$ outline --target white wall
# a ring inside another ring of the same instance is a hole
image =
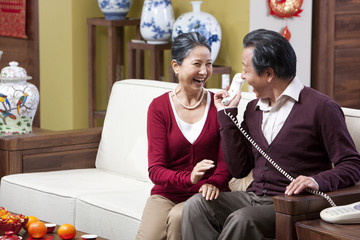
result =
[[[250,0],[250,31],[260,28],[270,29],[281,33],[286,24],[291,34],[290,44],[291,43],[297,55],[297,75],[304,85],[310,86],[311,76],[311,44],[312,22],[312,4],[313,0],[304,0],[301,9],[304,10],[300,13],[300,17],[282,18],[278,17],[275,15],[270,15],[270,10],[268,4],[268,0]]]

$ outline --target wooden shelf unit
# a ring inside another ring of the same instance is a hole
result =
[[[96,26],[107,27],[108,43],[108,58],[107,81],[107,96],[109,97],[113,83],[118,80],[120,80],[118,74],[117,74],[119,66],[124,66],[124,26],[135,26],[137,31],[137,39],[140,39],[140,19],[131,19],[129,18],[121,20],[107,20],[103,18],[87,18],[88,32],[88,53],[89,95],[89,127],[94,127],[97,118],[104,118],[106,110],[101,111],[96,109],[96,35]]]
[[[164,51],[171,48],[172,44],[170,42],[162,44],[149,44],[143,41],[130,41],[128,44],[128,52],[129,50],[128,58],[129,62],[128,63],[128,68],[129,78],[144,79],[144,51],[150,51],[150,80],[163,80],[164,74]]]

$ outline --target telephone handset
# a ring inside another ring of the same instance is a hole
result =
[[[241,78],[241,73],[237,73],[233,78],[231,85],[228,91],[229,92],[229,96],[223,99],[222,100],[222,104],[226,106],[227,106],[236,95],[238,91],[239,90],[241,89],[245,81],[245,80]]]
[[[360,223],[360,202],[342,206],[336,206],[332,199],[326,194],[320,191],[313,190],[308,188],[305,190],[313,194],[321,196],[327,200],[332,207],[327,208],[321,211],[320,216],[323,220],[328,222],[335,223]],[[231,113],[226,112],[226,108],[224,108],[224,112],[233,122],[237,126],[240,131],[245,137],[265,159],[269,162],[281,173],[292,182],[295,179],[290,175],[272,160],[271,157],[266,154],[250,136],[240,125],[238,121],[235,117],[231,115]],[[237,84],[238,88],[235,92],[237,92],[240,86],[241,85]],[[237,73],[234,78],[238,75]]]

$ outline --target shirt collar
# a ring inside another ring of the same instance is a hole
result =
[[[299,99],[300,93],[304,87],[304,86],[301,82],[297,76],[296,76],[290,83],[283,93],[280,95],[276,101],[277,102],[285,96],[289,96],[287,97],[294,99],[297,103]],[[264,111],[268,111],[271,109],[268,99],[266,99],[260,98],[256,106],[257,107],[261,110]]]

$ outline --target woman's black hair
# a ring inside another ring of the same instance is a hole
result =
[[[262,29],[258,29],[253,31],[249,33],[244,37],[243,44],[243,48],[253,47],[253,53],[252,64],[254,68],[258,75],[262,74],[269,66],[274,70],[274,74],[278,77],[282,79],[288,79],[292,80],[296,74],[296,55],[294,50],[288,40],[286,39],[280,34],[274,31]]]
[[[197,46],[204,46],[208,48],[211,53],[211,48],[207,40],[204,36],[197,32],[189,32],[187,33],[183,33],[177,36],[174,40],[172,44],[171,53],[171,59],[176,61],[179,65],[181,65],[184,58],[186,58],[191,51]]]

